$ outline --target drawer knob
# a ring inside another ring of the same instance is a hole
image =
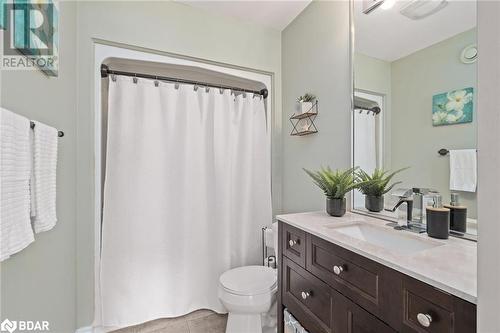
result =
[[[300,243],[301,242],[297,239],[298,240],[294,240],[290,239],[289,242],[289,246],[292,247],[295,245]]]
[[[432,321],[432,317],[428,314],[418,313],[417,315],[417,319],[420,325],[424,327],[428,327],[431,325]]]
[[[302,291],[301,296],[303,300],[305,300],[311,296],[311,292]]]
[[[340,275],[343,271],[344,270],[343,266],[339,266],[335,265],[333,268],[333,270],[336,275]]]

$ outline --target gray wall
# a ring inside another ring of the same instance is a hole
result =
[[[94,147],[94,83],[93,42],[94,38],[167,52],[196,57],[208,60],[274,72],[275,88],[274,94],[277,119],[281,108],[281,52],[280,31],[244,23],[239,20],[220,16],[175,2],[153,1],[128,2],[100,1],[98,2],[78,2],[78,73],[79,77],[78,96],[78,104],[79,110],[77,120],[78,129],[77,210],[77,314],[77,327],[89,325],[93,319],[94,293],[94,159],[93,153]],[[280,149],[273,152],[279,161]],[[278,172],[272,177],[280,177]],[[275,165],[276,171],[281,169]]]
[[[57,210],[58,222],[54,229],[36,236],[36,241],[24,250],[1,263],[1,319],[8,318],[12,320],[49,320],[52,333],[65,333],[73,331],[76,315],[75,309],[76,271],[75,257],[76,227],[75,209],[76,145],[76,26],[76,3],[62,2],[60,6],[60,61],[59,78],[49,78],[39,71],[2,71],[1,86],[1,106],[30,118],[35,119],[65,131],[65,136],[60,139],[57,181]]]
[[[350,97],[349,34],[349,3],[345,1],[314,1],[282,32],[283,111],[283,212],[295,212],[311,210],[324,210],[325,199],[321,191],[315,187],[301,168],[317,169],[328,164],[333,168],[345,168],[350,166],[350,131]],[[307,92],[315,94],[319,101],[319,113],[316,122],[319,132],[312,135],[301,137],[290,136],[291,126],[288,118],[295,110],[296,98]]]
[[[396,169],[408,166],[412,167],[402,173],[398,177],[407,187],[428,187],[435,188],[442,193],[444,202],[449,202],[449,157],[442,157],[436,153],[441,148],[453,149],[476,148],[477,126],[477,108],[475,104],[472,123],[436,127],[432,127],[432,95],[462,88],[473,87],[476,94],[476,64],[461,64],[459,57],[463,48],[476,42],[476,30],[474,29],[455,36],[439,43],[392,62],[391,66],[392,82],[392,113],[391,117],[392,159],[392,168]],[[461,202],[468,207],[468,216],[476,218],[476,193],[460,192]]]
[[[480,111],[478,115],[479,179],[478,208],[478,219],[480,220],[478,232],[478,333],[495,333],[500,332],[500,319],[499,315],[500,303],[500,240],[500,210],[497,205],[500,200],[500,143],[500,115],[498,101],[498,95],[500,88],[500,1],[486,1],[480,0],[478,4],[478,46],[479,50],[478,73],[478,107]]]
[[[378,59],[362,54],[355,52],[354,59],[355,88],[383,94],[387,95],[390,100],[391,84],[391,64],[390,62]]]

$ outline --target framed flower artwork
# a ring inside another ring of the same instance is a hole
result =
[[[432,101],[432,120],[433,126],[451,125],[472,122],[473,118],[473,95],[474,91],[472,87],[466,88],[439,94],[433,96]]]

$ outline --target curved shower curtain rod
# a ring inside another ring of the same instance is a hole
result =
[[[369,99],[363,98],[358,96],[354,96],[354,110],[361,110],[360,112],[364,110],[373,113],[373,115],[378,115],[381,111],[381,109],[377,102]]]
[[[112,70],[106,65],[102,63],[100,73],[101,71],[101,78],[105,78],[111,75],[118,75],[131,77],[151,79],[155,80],[168,81],[178,83],[196,85],[214,88],[227,89],[260,95],[264,98],[268,98],[268,89],[263,89],[259,91],[253,90],[244,89],[242,88],[223,85],[218,85],[211,83],[202,82],[175,78],[163,76],[158,76],[149,74],[128,72],[124,71]]]

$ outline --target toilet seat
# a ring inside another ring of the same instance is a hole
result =
[[[237,295],[246,296],[256,295],[270,293],[277,289],[277,277],[276,270],[265,266],[245,266],[232,269],[227,271],[221,275],[219,281],[221,286],[226,292]]]

